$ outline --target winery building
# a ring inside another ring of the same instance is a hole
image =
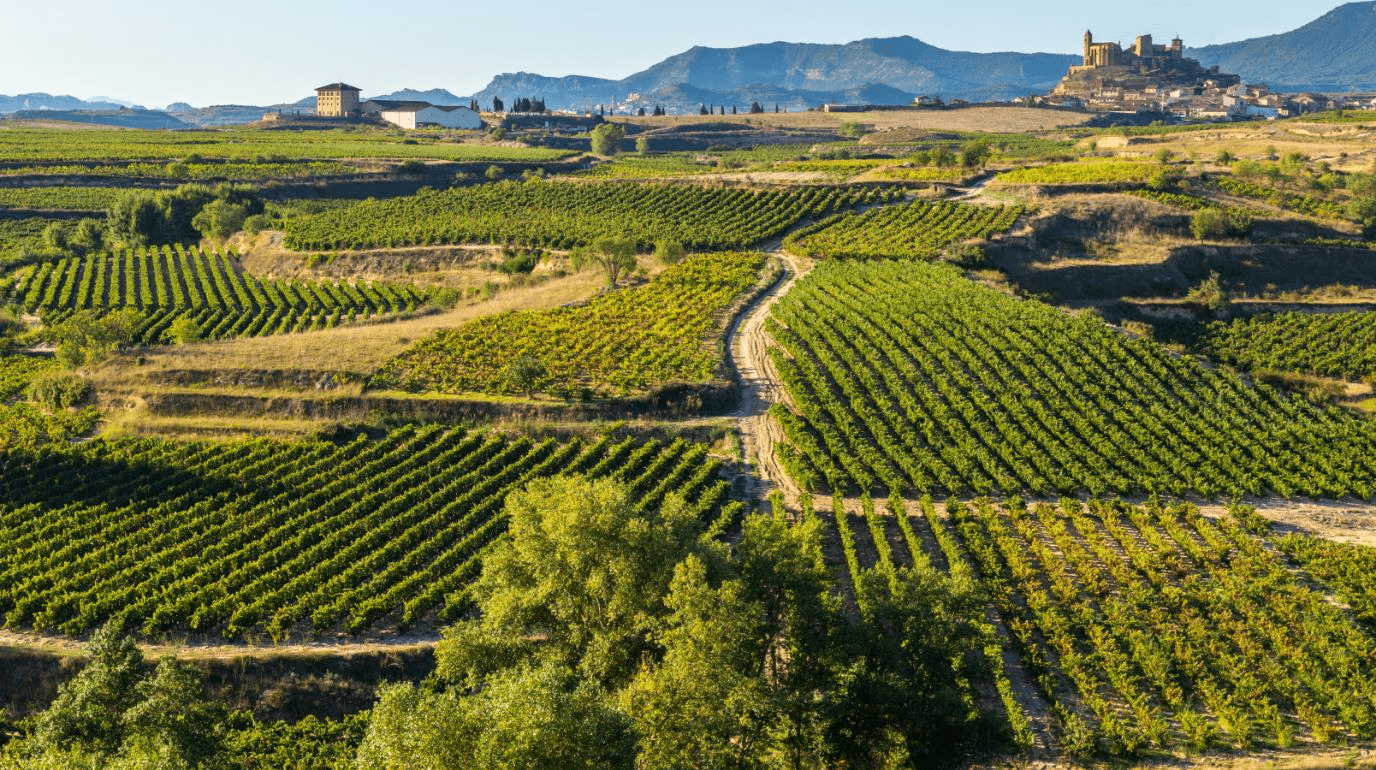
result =
[[[358,114],[360,89],[341,82],[320,87],[316,89],[317,96],[316,115],[323,117],[351,117]]]

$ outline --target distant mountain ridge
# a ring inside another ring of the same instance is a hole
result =
[[[942,50],[909,36],[867,39],[845,44],[805,44],[778,42],[733,48],[695,47],[618,81],[581,76],[552,78],[530,73],[500,74],[474,96],[486,108],[494,96],[506,100],[522,96],[541,97],[551,109],[570,109],[615,102],[650,107],[658,104],[673,110],[695,109],[705,101],[744,107],[760,99],[796,109],[833,101],[851,102],[866,94],[880,104],[906,104],[919,94],[974,100],[1001,99],[1047,91],[1079,57],[1044,53],[973,53]]]
[[[442,88],[423,90],[405,88],[391,93],[368,97],[364,100],[371,99],[398,101],[421,101],[439,106],[468,105],[471,98],[457,96]]]
[[[1248,83],[1265,83],[1277,91],[1359,92],[1376,90],[1376,1],[1349,3],[1338,7],[1310,23],[1289,32],[1231,43],[1187,49],[1186,55],[1197,59],[1206,66],[1218,65],[1222,71],[1238,74]]]
[[[103,101],[89,101],[67,95],[54,95],[38,92],[9,96],[0,94],[0,114],[6,114],[29,110],[37,111],[42,110],[118,110],[124,108],[126,104]]]

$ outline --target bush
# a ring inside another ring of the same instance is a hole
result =
[[[403,175],[416,176],[423,174],[426,169],[426,162],[416,159],[412,159],[404,162],[398,167],[398,172]]]
[[[1223,288],[1218,272],[1212,272],[1209,277],[1192,289],[1185,297],[1187,301],[1197,303],[1212,311],[1218,311],[1227,308],[1231,302],[1228,292]]]
[[[538,250],[532,250],[504,248],[503,253],[503,260],[498,267],[501,272],[512,275],[519,274],[529,274],[538,264],[541,254]]]
[[[865,127],[859,123],[854,121],[847,121],[842,123],[837,132],[841,136],[856,138],[860,137],[868,133]]]
[[[75,374],[67,372],[54,372],[36,377],[30,382],[26,390],[27,399],[49,411],[70,408],[82,403],[90,394],[90,386],[84,379]]]
[[[489,165],[485,172],[485,177],[490,181],[495,181],[501,178],[503,175],[502,169],[495,165]]]
[[[265,214],[257,214],[245,218],[242,227],[243,231],[251,235],[256,235],[264,230],[271,229],[275,221],[271,215]]]
[[[662,240],[657,243],[654,254],[661,263],[667,265],[675,264],[682,260],[685,255],[685,250],[682,244],[676,241]]]
[[[1250,233],[1252,226],[1252,218],[1247,212],[1236,209],[1225,210],[1210,208],[1197,211],[1191,219],[1191,232],[1197,240],[1214,240],[1226,238],[1244,238]]]
[[[174,320],[164,333],[164,338],[175,344],[186,344],[200,340],[202,336],[202,331],[200,327],[192,317],[184,315]]]

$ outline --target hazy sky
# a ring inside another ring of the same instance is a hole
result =
[[[0,94],[39,92],[124,99],[154,108],[183,100],[197,106],[232,103],[261,105],[293,101],[313,94],[314,87],[341,79],[363,89],[365,97],[403,88],[445,88],[461,96],[481,89],[496,73],[517,71],[621,78],[694,45],[727,47],[772,41],[842,43],[862,38],[910,35],[936,46],[955,50],[1078,53],[1084,29],[1093,29],[1096,39],[1129,41],[1137,34],[1150,33],[1162,40],[1179,34],[1190,47],[1289,31],[1338,6],[1334,0],[1234,0],[1139,2],[1072,0],[1033,12],[1020,0],[797,2],[749,0],[648,1],[644,0],[433,0],[0,0]]]

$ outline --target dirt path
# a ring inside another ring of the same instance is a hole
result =
[[[796,505],[800,490],[778,462],[775,444],[783,440],[782,427],[767,413],[771,404],[782,399],[783,389],[768,357],[769,338],[765,326],[771,307],[788,292],[805,271],[799,260],[776,246],[768,254],[780,261],[784,272],[774,286],[758,297],[736,321],[730,333],[731,343],[728,348],[729,364],[740,378],[741,392],[738,407],[732,415],[737,421],[742,443],[748,495],[753,500],[763,499],[775,489],[781,490],[791,507]]]
[[[215,643],[196,642],[176,643],[139,643],[144,656],[151,659],[169,655],[182,659],[230,659],[250,656],[259,657],[269,656],[300,657],[325,655],[338,656],[431,648],[441,639],[438,633],[415,632],[402,635],[359,639],[351,638],[291,641],[276,645],[269,642]],[[83,641],[67,637],[51,636],[34,632],[22,632],[0,629],[0,649],[10,648],[64,657],[85,655],[85,645]]]

